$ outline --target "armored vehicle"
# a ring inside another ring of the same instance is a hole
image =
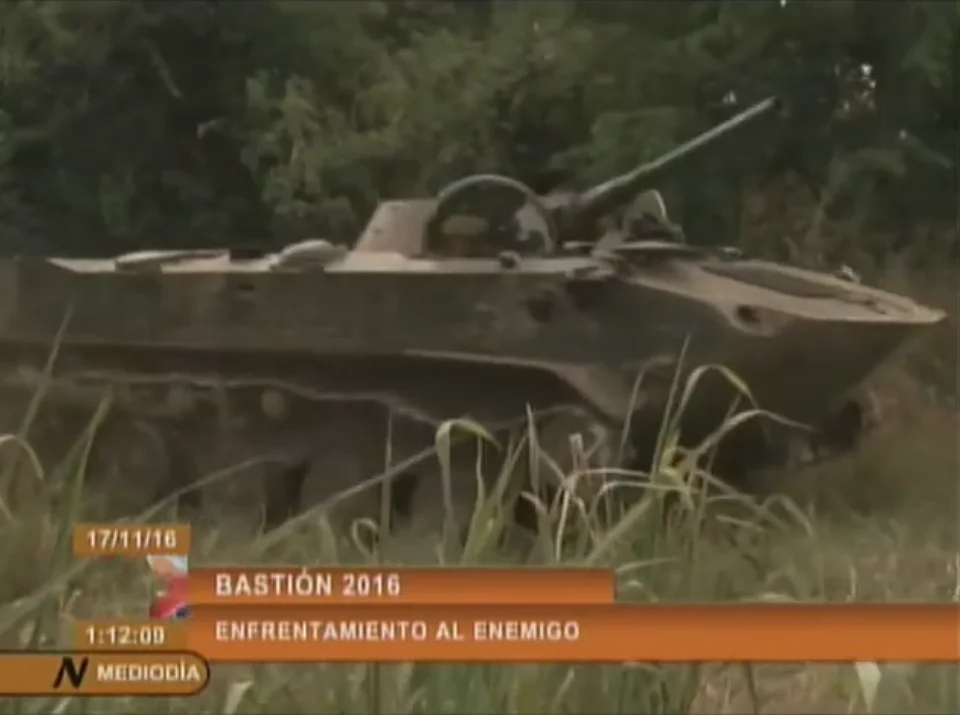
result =
[[[652,186],[670,166],[777,107],[770,98],[652,162],[583,193],[542,198],[512,178],[482,174],[457,181],[431,199],[384,201],[351,250],[314,239],[269,255],[245,255],[229,250],[144,251],[110,260],[60,258],[0,260],[0,344],[6,417],[18,412],[41,383],[45,396],[36,425],[38,445],[55,446],[77,430],[109,388],[113,409],[100,430],[91,478],[113,490],[133,484],[135,496],[149,503],[165,489],[231,464],[270,457],[201,494],[215,501],[252,499],[264,506],[271,521],[361,483],[392,465],[391,508],[409,513],[441,499],[447,510],[471,507],[478,479],[472,450],[446,464],[453,479],[440,480],[437,457],[413,458],[432,447],[439,423],[467,417],[497,436],[536,421],[544,451],[563,469],[572,443],[604,446],[606,455],[648,466],[672,383],[700,365],[723,365],[748,384],[761,407],[813,427],[848,409],[848,399],[875,368],[910,337],[943,319],[939,312],[846,278],[745,257],[734,251],[687,245]],[[728,381],[705,379],[684,412],[683,433],[690,442],[702,439],[727,417],[734,396]],[[775,429],[743,427],[730,436],[729,479],[779,450]],[[384,508],[380,491],[371,488],[346,501],[351,515],[372,515]],[[52,373],[43,372],[53,344],[58,347]]]

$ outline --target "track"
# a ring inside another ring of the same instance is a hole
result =
[[[549,395],[549,383],[508,384],[453,379],[440,373],[435,380],[373,380],[358,373],[338,391],[330,390],[333,380],[297,381],[295,369],[284,380],[253,370],[229,374],[137,372],[117,363],[109,369],[88,367],[88,361],[66,361],[51,381],[23,364],[7,372],[2,387],[5,431],[16,431],[32,397],[43,386],[43,399],[30,435],[48,469],[66,454],[105,397],[110,396],[112,408],[97,434],[88,471],[89,491],[108,497],[116,517],[136,514],[165,496],[209,474],[253,460],[256,464],[187,496],[183,505],[209,512],[241,512],[272,525],[352,489],[356,494],[337,501],[331,512],[341,524],[367,517],[379,523],[387,515],[393,524],[413,519],[436,523],[450,517],[460,526],[467,524],[477,496],[478,463],[489,488],[498,478],[505,454],[465,433],[451,447],[448,465],[435,454],[377,488],[354,489],[388,469],[435,445],[442,422],[470,415],[504,447],[527,432],[529,418],[522,399],[525,394]],[[531,477],[527,457],[518,461],[515,489],[532,489],[531,478],[547,492],[556,488],[556,472],[568,472],[574,465],[570,438],[593,454],[594,464],[615,452],[608,428],[575,405],[559,401],[562,395],[550,395],[547,409],[537,415],[539,452],[560,468],[536,467],[537,477]]]
[[[29,434],[48,471],[68,453],[106,396],[111,398],[111,411],[98,432],[88,471],[89,492],[107,497],[117,517],[136,514],[168,495],[210,474],[253,460],[257,464],[190,494],[184,505],[209,513],[228,510],[273,524],[352,489],[352,497],[338,500],[332,514],[346,523],[366,516],[379,523],[388,514],[394,523],[412,519],[436,522],[451,517],[462,526],[474,508],[478,484],[478,457],[488,488],[497,480],[506,455],[469,437],[453,447],[449,464],[442,465],[436,454],[394,476],[384,487],[356,489],[387,469],[436,445],[437,431],[445,421],[466,417],[483,426],[504,447],[528,435],[530,405],[536,406],[536,439],[542,459],[531,467],[525,454],[510,471],[513,490],[530,490],[549,496],[562,476],[583,467],[618,465],[620,430],[588,412],[570,388],[551,375],[521,368],[396,358],[331,357],[324,360],[294,356],[279,362],[275,356],[103,349],[67,349],[58,356],[55,373],[48,379],[35,366],[43,363],[41,355],[16,352],[6,345],[0,357],[1,430],[16,433],[34,394],[42,393],[41,407]],[[821,458],[851,448],[857,436],[872,424],[865,424],[860,408],[838,412],[845,419],[807,440]],[[752,438],[733,451],[756,462],[761,449]],[[657,433],[653,423],[632,441],[643,452],[637,439]],[[595,492],[597,485],[582,479],[575,489]],[[741,476],[739,459],[730,474]],[[580,464],[582,454],[590,454],[589,464]]]

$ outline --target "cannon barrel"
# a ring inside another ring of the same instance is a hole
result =
[[[626,204],[642,190],[652,187],[659,180],[676,164],[683,161],[724,136],[746,126],[755,120],[777,110],[780,105],[778,97],[769,97],[655,159],[630,171],[599,184],[578,195],[572,202],[559,207],[558,224],[564,239],[575,239],[605,215]]]

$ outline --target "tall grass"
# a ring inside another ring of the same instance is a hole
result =
[[[960,550],[958,546],[956,408],[932,401],[902,367],[892,368],[901,401],[911,402],[908,419],[888,414],[888,423],[855,454],[816,467],[779,474],[784,494],[759,502],[704,488],[714,480],[695,457],[711,448],[722,432],[693,453],[680,451],[671,415],[665,419],[656,458],[645,475],[611,474],[591,502],[572,489],[551,503],[540,503],[537,533],[521,543],[509,537],[509,484],[522,454],[518,448],[507,455],[498,483],[481,492],[463,541],[408,528],[371,543],[361,532],[378,528],[372,522],[342,534],[320,508],[265,534],[225,522],[197,527],[192,562],[292,563],[599,564],[617,569],[620,598],[644,602],[690,600],[735,601],[781,599],[844,601],[911,599],[960,600]],[[959,668],[873,663],[795,666],[698,664],[670,666],[634,663],[613,666],[561,665],[275,665],[218,667],[209,690],[195,699],[0,700],[0,713],[176,713],[180,712],[317,713],[373,712],[392,713],[505,713],[960,712]],[[85,481],[86,459],[104,406],[63,463],[46,473],[29,440],[29,415],[17,433],[0,438],[0,460],[15,467],[4,471],[0,529],[0,647],[70,647],[69,634],[76,618],[143,613],[153,585],[142,564],[125,560],[76,561],[66,551],[71,526],[85,515],[91,488]],[[442,461],[452,439],[484,437],[474,425],[450,422],[438,432],[436,449]],[[176,519],[175,497],[136,517],[138,521]],[[688,384],[677,386],[678,410],[698,379],[696,371]],[[631,490],[629,501],[608,500],[611,491]],[[724,428],[757,414],[742,410]],[[569,483],[596,475],[576,473],[562,475]],[[538,437],[531,427],[525,442],[535,451]],[[208,483],[233,476],[229,471],[206,478]]]

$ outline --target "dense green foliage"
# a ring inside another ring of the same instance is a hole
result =
[[[318,235],[347,242],[354,238],[379,196],[425,195],[452,178],[481,170],[514,175],[541,191],[580,186],[628,168],[768,94],[779,93],[789,103],[789,115],[722,145],[712,156],[687,167],[664,187],[671,205],[695,240],[736,240],[746,199],[788,177],[832,213],[856,218],[859,227],[886,227],[883,240],[915,245],[931,227],[956,225],[959,34],[957,5],[949,2],[878,3],[834,2],[545,3],[307,2],[19,2],[0,4],[0,251],[114,252],[138,247],[276,243]]]

